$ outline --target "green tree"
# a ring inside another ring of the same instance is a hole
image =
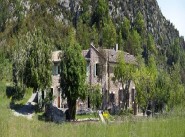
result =
[[[145,23],[144,18],[141,12],[139,11],[136,16],[136,18],[134,24],[134,29],[138,31],[137,32],[142,36],[143,39],[145,35],[145,29],[146,31],[145,27]]]
[[[143,53],[142,53],[145,60],[145,63],[148,64],[148,62],[149,56],[154,55],[156,56],[157,54],[157,49],[152,35],[150,34],[148,34],[147,40],[147,44],[143,46],[144,48],[143,49]]]
[[[155,86],[157,75],[157,69],[156,65],[155,60],[152,56],[149,60],[149,65],[147,66],[145,66],[145,64],[141,62],[140,61],[140,65],[136,71],[135,70],[134,77],[134,82],[136,86],[137,96],[137,100],[139,105],[145,110],[148,108],[149,102],[153,102],[154,101],[155,93]],[[154,107],[152,106],[151,106],[152,108],[151,107],[152,111]]]
[[[91,44],[90,32],[91,32],[89,27],[84,23],[83,24],[82,20],[80,20],[77,25],[77,33],[76,31],[77,35],[76,33],[76,38],[79,43],[82,47],[84,49],[85,49],[89,48],[90,42]]]
[[[126,64],[124,56],[124,53],[122,52],[120,52],[117,59],[118,64],[115,66],[114,71],[114,81],[116,81],[120,82],[123,90],[123,95],[128,96],[129,92],[129,89],[130,85],[133,75],[134,68],[133,64]],[[128,105],[127,102],[128,102],[127,99],[123,99],[123,104],[124,106],[122,107],[125,107],[126,110]],[[124,88],[124,84],[126,84],[125,90]]]
[[[51,81],[51,57],[52,45],[51,47],[50,40],[46,37],[45,37],[39,29],[34,29],[33,33],[29,32],[24,36],[20,35],[18,37],[17,42],[14,50],[15,50],[13,58],[14,77],[14,81],[16,86],[20,83],[23,86],[31,87],[35,90],[44,90],[50,87]]]
[[[122,36],[124,40],[127,40],[128,36],[129,38],[130,32],[131,27],[130,22],[128,18],[124,17],[123,23],[121,24],[121,28]]]
[[[1,69],[0,74],[0,82],[2,80],[11,81],[12,79],[12,68],[11,65],[12,67],[11,62],[6,56],[6,54],[4,50],[3,51],[3,46],[4,46],[6,45],[2,45],[2,48],[0,45],[0,71]]]
[[[88,89],[88,96],[91,104],[94,109],[98,109],[101,105],[102,101],[101,89],[100,91],[101,87],[98,85],[92,85],[94,86],[90,86]]]
[[[105,23],[103,28],[102,29],[102,42],[103,46],[107,48],[111,48],[115,46],[116,42],[117,35],[115,27],[112,21],[111,22],[111,18],[107,23]]]
[[[8,20],[10,16],[9,5],[10,5],[9,1],[5,0],[0,0],[1,5],[0,6],[0,32],[4,32],[4,31],[6,28],[6,24],[7,18]]]
[[[136,56],[141,55],[142,51],[141,40],[141,38],[139,34],[136,30],[132,30],[131,34],[129,35],[127,41],[125,41],[125,43],[124,50],[130,53],[131,54]]]
[[[82,13],[81,17],[83,21],[83,23],[88,23],[86,24],[90,23],[91,14],[90,13],[90,8],[89,8],[91,0],[83,0],[81,4],[83,10]]]
[[[68,109],[69,115],[69,120],[73,120],[75,119],[76,109],[76,101],[78,98],[83,99],[85,99],[86,95],[85,89],[86,71],[85,64],[85,60],[81,53],[81,51],[80,44],[79,46],[76,42],[72,42],[65,46],[63,50],[63,54],[61,58],[61,85],[63,96],[67,98]]]
[[[152,35],[150,34],[148,34],[147,41],[147,49],[149,50],[149,54],[157,55],[157,51],[154,39]]]
[[[170,86],[171,84],[170,89],[171,89],[170,92],[170,97],[168,103],[169,107],[172,108],[177,105],[183,102],[184,100],[185,94],[185,90],[184,86],[181,81],[180,71],[181,67],[180,69],[180,64],[178,63],[176,64],[174,64],[172,69],[170,71],[170,75],[171,81]]]
[[[161,113],[164,108],[164,106],[169,104],[170,96],[170,91],[172,90],[171,87],[172,85],[171,84],[172,82],[170,77],[168,73],[161,69],[161,70],[158,71],[158,75],[156,81],[156,87],[155,98],[154,96],[155,100],[156,104],[154,104],[158,107],[156,107],[158,111],[160,111],[161,111]]]
[[[98,34],[95,28],[94,27],[90,27],[86,24],[81,21],[83,20],[79,20],[76,31],[76,38],[79,44],[81,45],[83,49],[88,49],[90,47],[90,43],[93,41],[96,46],[98,44],[97,40],[98,42]]]
[[[170,66],[172,66],[178,62],[180,58],[180,48],[179,39],[175,39],[174,41],[170,46],[167,51],[167,64]]]
[[[117,37],[117,42],[121,50],[123,50],[123,46],[124,40],[123,42],[122,33],[120,29],[118,36]]]
[[[104,24],[105,20],[107,20],[108,16],[108,10],[109,12],[108,7],[108,2],[105,0],[98,0],[97,2],[97,6],[96,6],[92,19],[93,17],[93,24],[95,22],[96,23],[98,28],[101,28]]]

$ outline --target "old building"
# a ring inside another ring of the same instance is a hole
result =
[[[134,108],[135,94],[135,86],[132,80],[129,89],[129,94],[125,96],[123,91],[125,87],[125,85],[123,88],[119,82],[115,83],[112,79],[114,76],[114,67],[117,63],[116,58],[117,60],[118,53],[120,52],[118,49],[118,45],[113,49],[104,49],[96,48],[91,44],[89,49],[87,50],[83,50],[82,53],[87,62],[86,65],[86,71],[87,69],[86,76],[87,74],[86,82],[90,85],[100,85],[101,89],[103,102],[102,103],[102,107],[103,109],[116,108],[121,108],[123,104],[122,104],[124,99],[126,99],[127,100],[128,108]],[[60,62],[59,54],[60,56],[61,51],[55,51],[52,56],[53,64],[52,86],[53,94],[55,97],[54,101],[54,105],[58,107],[59,108],[64,106],[66,102],[61,99],[60,80],[60,76],[59,74],[60,70],[59,66]],[[135,57],[134,56],[129,54],[130,53],[124,53],[124,56],[126,63],[135,63],[136,61]],[[84,102],[78,101],[77,105],[78,104],[77,108],[87,108],[88,106],[88,102],[86,101]]]
[[[52,60],[53,64],[52,69],[52,81],[51,92],[54,98],[53,102],[54,106],[58,107],[59,108],[64,107],[60,105],[62,105],[61,91],[60,84],[60,61],[61,61],[60,57],[61,51],[55,51],[53,52],[52,53]]]

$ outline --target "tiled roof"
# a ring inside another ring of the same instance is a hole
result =
[[[106,54],[101,56],[104,57],[104,55],[106,59],[110,61],[108,62],[116,63],[117,61],[117,57],[120,52],[120,50],[117,50],[117,51],[114,49],[103,49],[103,53],[104,51],[105,53]],[[136,64],[136,58],[132,55],[126,52],[124,52],[124,54],[125,62],[128,63]],[[57,51],[52,52],[52,61],[55,62],[59,62],[61,60],[60,57],[59,57],[62,52],[61,50]],[[90,59],[90,49],[86,50],[82,50],[82,54],[87,60]],[[100,50],[101,49],[97,49],[94,47],[92,47],[96,49],[96,51],[100,53],[101,54],[102,54]]]
[[[118,54],[122,51],[118,50],[117,51],[114,49],[104,49],[108,60],[110,61],[108,62],[116,63],[117,61]],[[136,62],[136,58],[132,55],[126,52],[124,52],[124,58],[126,63],[130,63],[135,64]]]

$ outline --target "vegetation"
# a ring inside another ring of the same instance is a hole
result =
[[[150,104],[151,101],[154,101],[154,98],[156,91],[155,92],[156,88],[155,85],[157,76],[157,72],[155,64],[154,58],[150,58],[150,62],[148,66],[143,65],[144,66],[140,65],[140,68],[137,69],[134,76],[134,81],[136,85],[137,95],[137,101],[140,105],[144,111],[148,109],[152,110],[151,106],[150,108],[148,108]],[[160,94],[156,96],[160,96]]]
[[[85,82],[85,63],[81,53],[81,49],[87,49],[92,41],[98,46],[102,48],[113,48],[116,43],[120,43],[120,49],[134,55],[137,59],[137,68],[124,63],[122,56],[115,70],[116,80],[122,83],[126,82],[128,87],[132,77],[136,84],[136,88],[138,92],[137,100],[140,105],[146,109],[150,102],[155,102],[151,109],[156,108],[160,110],[166,108],[171,109],[182,102],[185,97],[185,60],[184,39],[179,37],[178,31],[171,31],[171,23],[167,21],[162,24],[163,28],[149,28],[150,22],[155,25],[155,20],[151,20],[143,13],[143,8],[134,8],[138,10],[132,10],[131,6],[124,14],[124,19],[115,19],[109,13],[111,8],[107,0],[84,0],[78,4],[81,6],[74,5],[76,1],[71,1],[70,8],[66,8],[56,0],[34,0],[29,2],[28,8],[25,7],[25,3],[19,0],[15,1],[11,0],[0,0],[0,33],[0,80],[10,82],[13,80],[18,95],[24,96],[26,86],[35,89],[43,90],[51,85],[51,63],[50,59],[52,50],[63,50],[63,58],[61,66],[62,71],[61,75],[62,79],[61,84],[65,96],[68,100],[70,115],[70,119],[74,119],[75,107],[75,102],[77,98],[85,98],[84,84]],[[136,1],[133,3],[142,5],[146,1]],[[156,30],[163,30],[167,30],[160,34],[156,34]],[[129,15],[128,11],[134,11],[133,17]],[[161,26],[158,22],[156,26]],[[169,36],[165,33],[170,32]],[[114,6],[119,9],[118,5]]]
[[[50,63],[51,56],[51,52],[52,48],[48,39],[42,35],[42,33],[39,29],[35,29],[32,33],[28,32],[25,36],[19,35],[17,40],[16,45],[14,48],[13,63],[13,70],[14,68],[13,75],[13,79],[15,86],[19,86],[19,83],[24,89],[24,86],[30,87],[34,88],[35,92],[37,90],[43,90],[49,87],[50,87],[51,81],[51,61]]]
[[[62,93],[64,98],[67,98],[68,109],[69,115],[68,120],[75,120],[76,108],[76,102],[78,98],[85,99],[86,95],[85,83],[86,77],[85,60],[82,55],[80,46],[75,42],[74,37],[74,33],[72,30],[70,36],[71,40],[68,45],[65,46],[67,47],[64,47],[61,59],[61,87],[63,92]]]
[[[91,104],[89,105],[92,105],[91,108],[95,109],[95,110],[100,108],[102,101],[102,97],[101,92],[100,88],[101,90],[100,86],[96,85],[92,86],[89,86],[88,89],[88,97]]]
[[[5,83],[0,82],[0,109],[1,113],[0,118],[0,136],[5,137],[3,136],[10,137],[22,137],[26,136],[37,137],[45,137],[62,136],[69,137],[73,136],[82,137],[95,137],[93,136],[102,137],[112,137],[112,136],[116,137],[125,136],[125,137],[136,136],[140,137],[147,136],[154,137],[158,136],[169,137],[183,137],[185,133],[185,125],[184,110],[182,105],[182,109],[176,109],[173,113],[169,113],[169,115],[164,117],[154,118],[149,119],[147,118],[124,118],[124,120],[121,124],[120,122],[105,125],[99,122],[91,123],[92,122],[78,123],[65,123],[61,124],[47,123],[42,121],[38,121],[36,114],[32,121],[25,118],[13,116],[12,111],[8,108],[10,100],[6,98],[5,92],[6,88]]]
[[[115,77],[114,76],[114,81],[117,81],[121,83],[121,86],[123,90],[123,95],[127,97],[129,94],[129,89],[130,85],[133,75],[134,64],[126,64],[124,57],[124,53],[123,52],[119,52],[121,53],[119,54],[117,60],[118,64],[116,65],[114,69],[114,73]],[[123,98],[125,99],[121,100],[123,101],[123,108],[126,109],[127,109],[128,105],[127,102],[128,104],[128,99]],[[126,85],[125,89],[124,86],[124,85]]]

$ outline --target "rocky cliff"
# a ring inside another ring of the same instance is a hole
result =
[[[178,31],[172,23],[164,17],[160,9],[156,0],[110,0],[108,1],[109,7],[109,13],[116,24],[119,25],[123,20],[125,16],[130,19],[131,23],[133,23],[136,17],[136,15],[139,11],[143,14],[145,22],[146,31],[152,33],[158,46],[159,46],[163,47],[171,44],[175,38],[180,38],[180,44],[183,48],[185,46],[184,39],[185,38],[179,36],[179,32]],[[83,9],[80,8],[83,2],[83,0],[60,0],[60,7],[62,7],[62,16],[64,20],[66,19],[68,15],[72,13],[73,17],[75,16],[79,16],[79,14],[82,10],[83,13]],[[92,2],[88,2],[90,3],[89,7],[91,11],[96,7],[97,1],[98,0],[96,0]]]

